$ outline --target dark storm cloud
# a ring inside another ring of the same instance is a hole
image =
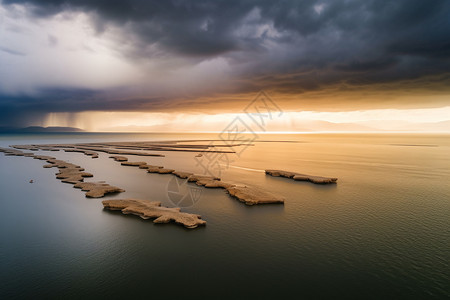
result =
[[[97,28],[101,29],[109,24],[131,25],[132,34],[138,34],[141,40],[150,43],[159,43],[169,50],[187,55],[208,56],[257,47],[267,36],[262,35],[256,39],[239,35],[236,31],[247,21],[262,24],[272,22],[278,31],[288,33],[288,42],[315,35],[324,36],[335,33],[340,36],[338,41],[343,42],[355,40],[361,45],[383,54],[406,54],[430,57],[434,58],[437,53],[440,57],[449,58],[450,4],[445,0],[424,1],[418,0],[382,1],[377,0],[361,1],[357,0],[349,1],[235,1],[231,0],[223,1],[164,1],[132,0],[117,1],[89,0],[5,0],[5,4],[18,3],[32,4],[34,13],[38,16],[44,17],[68,10],[79,10],[97,14]],[[261,18],[257,20],[244,20],[253,9],[260,10]],[[352,53],[351,44],[347,50]],[[346,45],[328,45],[333,47]]]
[[[298,1],[174,1],[125,0],[121,1],[87,0],[3,0],[4,4],[28,4],[36,18],[44,18],[64,11],[82,11],[90,14],[99,35],[111,25],[123,29],[123,39],[134,48],[123,53],[129,59],[145,59],[152,56],[147,47],[156,46],[165,55],[184,58],[196,62],[217,57],[224,57],[235,70],[234,77],[235,84],[232,90],[219,90],[220,92],[241,93],[254,92],[262,88],[285,93],[302,93],[339,85],[356,87],[361,86],[388,84],[393,88],[399,81],[399,87],[406,88],[404,81],[419,82],[424,85],[418,88],[436,87],[436,79],[443,86],[448,85],[450,68],[450,1],[399,0],[395,1],[368,0]],[[55,101],[61,101],[55,106],[69,111],[104,109],[116,110],[146,108],[151,109],[164,99],[158,98],[157,102],[148,99],[109,101],[107,96],[101,93],[77,95],[76,105],[57,93],[48,93],[42,108],[50,109]],[[0,105],[7,105],[4,97],[0,96]]]
[[[110,100],[112,98],[106,98],[102,91],[98,91],[86,89],[46,89],[40,91],[38,95],[22,95],[20,96],[0,95],[0,126],[29,126],[38,123],[46,116],[48,112],[69,112],[92,111],[128,111],[151,110],[160,110],[167,105],[164,98],[131,98]]]

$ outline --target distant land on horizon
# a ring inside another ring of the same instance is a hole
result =
[[[362,123],[337,123],[319,120],[297,120],[291,124],[289,132],[309,132],[313,133],[328,132],[333,132],[337,133],[344,132],[364,132],[368,133],[373,132],[384,132],[388,133],[393,131],[398,132],[406,132],[443,133],[450,132],[450,121],[422,123],[414,123],[397,121],[393,121],[394,124],[384,121],[369,121]],[[179,132],[179,124],[175,123],[164,123],[151,126],[120,126],[105,128],[100,132]],[[269,123],[266,129],[267,132],[286,132],[285,124]],[[208,123],[208,127],[211,132],[222,132],[221,128],[227,128],[224,124],[218,122],[216,123]],[[196,132],[193,125],[189,123],[184,125],[185,130]]]
[[[55,126],[51,127],[31,126],[22,128],[14,127],[0,127],[0,133],[40,133],[40,132],[44,133],[48,133],[61,132],[61,133],[68,132],[87,132],[84,130],[79,128],[69,127],[61,127]]]
[[[450,121],[422,123],[415,123],[396,121],[391,122],[367,121],[362,123],[336,123],[319,120],[296,120],[291,125],[292,131],[288,132],[299,132],[321,133],[319,132],[336,133],[345,132],[349,133],[354,132],[362,133],[381,132],[403,132],[446,133],[450,132]],[[146,133],[163,132],[167,133],[174,132],[181,132],[177,123],[163,123],[158,125],[148,126],[133,126],[135,125],[110,127],[97,130],[85,130],[80,128],[72,127],[51,126],[45,127],[40,126],[14,127],[0,126],[0,133],[92,133],[96,132],[115,133]],[[276,123],[267,125],[266,132],[281,133],[286,132],[284,124],[279,124]],[[210,132],[221,132],[220,128],[226,128],[221,122],[209,123]],[[188,123],[185,127],[186,132],[202,132],[196,131],[192,125]]]

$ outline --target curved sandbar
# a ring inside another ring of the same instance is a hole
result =
[[[173,208],[161,207],[161,203],[153,201],[134,199],[122,199],[118,200],[104,200],[102,203],[105,209],[114,210],[120,210],[124,214],[133,214],[139,216],[143,219],[154,219],[153,223],[168,223],[171,221],[184,226],[187,228],[195,228],[201,225],[205,225],[206,221],[202,220],[200,215],[185,213],[180,211],[180,208]]]
[[[27,156],[32,157],[35,159],[44,160],[48,162],[48,164],[43,166],[45,168],[51,168],[56,167],[60,170],[56,174],[56,178],[61,180],[62,182],[67,183],[74,184],[74,187],[79,188],[86,192],[87,190],[86,197],[98,198],[103,196],[108,193],[113,193],[124,192],[124,190],[114,186],[112,186],[103,182],[83,182],[85,177],[93,177],[92,173],[84,172],[84,168],[74,164],[48,156],[40,155],[36,155],[32,153],[25,153],[19,150],[4,148],[0,148],[0,152],[4,152],[6,155]]]
[[[336,183],[337,179],[338,178],[328,177],[317,176],[302,174],[294,172],[279,170],[265,170],[265,173],[272,176],[277,177],[283,177],[292,179],[298,181],[308,181],[317,184],[323,184]]]
[[[130,166],[139,166],[139,168],[146,168],[148,173],[171,174],[183,179],[187,179],[189,182],[193,182],[197,185],[207,188],[220,188],[224,189],[232,196],[248,205],[275,203],[284,203],[284,198],[270,193],[256,187],[238,186],[234,184],[221,181],[221,179],[217,177],[206,175],[195,174],[188,172],[180,171],[176,171],[172,169],[167,169],[160,166],[154,166],[148,165],[143,162],[122,162],[121,165]]]

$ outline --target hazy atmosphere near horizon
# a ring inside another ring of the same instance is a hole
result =
[[[449,131],[450,113],[449,44],[450,26],[448,1],[219,1],[27,1],[1,0],[0,5],[0,118],[1,126],[68,126],[90,131],[221,131],[228,121],[228,114],[240,113],[260,90],[265,90],[287,114],[282,121],[272,124],[268,131],[375,131],[379,130],[416,131]]]
[[[163,297],[167,299],[279,299],[450,299],[450,0],[283,0],[279,1],[227,0],[0,0],[0,196],[3,216],[0,220],[0,299],[99,299]]]

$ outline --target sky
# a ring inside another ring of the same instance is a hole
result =
[[[399,0],[395,1],[367,0],[293,1],[181,1],[125,0],[121,1],[87,0],[0,0],[0,126],[72,126],[95,131],[176,131],[181,129],[196,131],[218,130],[239,116],[262,90],[284,112],[282,118],[273,121],[267,129],[272,131],[349,130],[379,130],[450,131],[450,1]]]

